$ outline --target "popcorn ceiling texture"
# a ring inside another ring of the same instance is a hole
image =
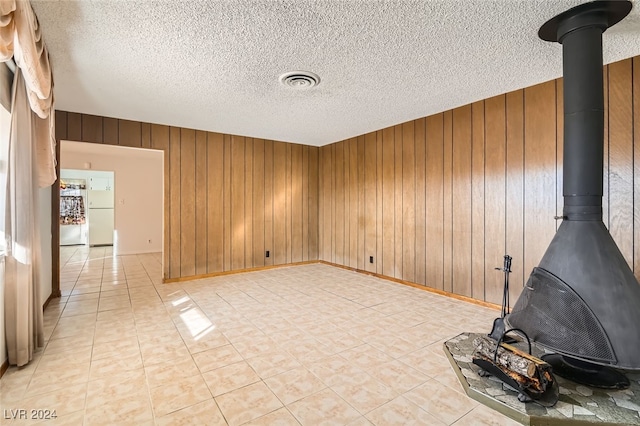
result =
[[[540,41],[536,34],[542,22],[584,0],[528,0],[382,1],[368,0],[294,1],[252,0],[204,1],[55,1],[31,0],[39,19],[54,68],[56,109],[233,134],[320,146],[559,77],[562,72],[561,45]],[[630,16],[604,34],[605,64],[640,54],[640,14],[636,0]],[[277,79],[283,72],[305,70],[319,74],[322,83],[313,89],[297,91],[281,85]]]

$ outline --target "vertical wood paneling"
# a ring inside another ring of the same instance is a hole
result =
[[[195,138],[195,242],[195,274],[206,274],[208,261],[207,254],[207,212],[208,208],[207,199],[207,190],[208,186],[207,177],[207,133],[202,131],[196,131]]]
[[[285,205],[285,250],[285,258],[284,263],[290,263],[292,258],[292,187],[291,189],[292,175],[291,153],[292,147],[290,144],[285,144],[285,179],[284,183],[285,187],[284,190],[286,194]]]
[[[366,255],[365,242],[365,236],[366,232],[365,227],[365,184],[365,135],[362,135],[357,138],[357,177],[358,181],[357,190],[357,247],[357,268],[361,270],[366,270],[368,262],[368,255]]]
[[[119,132],[118,129],[118,119],[103,117],[103,143],[111,145],[118,145]]]
[[[170,187],[170,131],[168,126],[153,124],[151,127],[151,147],[154,149],[162,150],[164,154],[163,163],[164,172],[163,191],[164,197],[163,220],[163,245],[164,249],[163,258],[163,277],[167,278],[171,277],[169,268],[170,262],[170,251],[167,247],[170,241],[170,226],[171,222],[170,209]]]
[[[244,260],[245,268],[249,268],[255,266],[253,255],[254,233],[253,218],[253,182],[254,140],[251,138],[245,138],[245,144],[244,167],[245,172],[244,185],[245,183],[244,202],[245,204],[243,222],[244,222]]]
[[[471,177],[472,192],[471,199],[471,275],[471,297],[484,301],[485,278],[484,280],[485,246],[485,186],[485,108],[484,101],[472,103],[472,144]]]
[[[142,132],[141,123],[136,121],[124,120],[119,120],[118,127],[118,144],[123,146],[136,147],[142,147]]]
[[[194,207],[196,200],[196,188],[195,171],[196,157],[195,130],[180,129],[180,209],[180,276],[192,276],[196,274],[196,264],[195,260],[196,250],[196,216]]]
[[[308,167],[309,181],[308,202],[309,206],[308,233],[308,238],[309,252],[307,260],[317,260],[319,257],[319,224],[318,217],[320,209],[319,198],[319,149],[314,147],[309,147],[309,163]]]
[[[452,133],[453,127],[452,111],[446,111],[443,115],[443,142],[444,156],[443,174],[444,186],[443,190],[444,206],[444,241],[443,264],[443,285],[445,291],[452,292],[453,288],[452,276],[453,272],[453,222],[453,198],[452,194],[453,178],[452,168],[453,170]]]
[[[302,173],[301,182],[301,187],[302,217],[301,223],[302,231],[302,249],[301,260],[309,260],[309,183],[309,146],[302,146],[302,156],[301,175]]]
[[[442,290],[444,281],[444,168],[444,114],[439,114],[426,118],[426,164],[427,168],[426,181],[426,232],[427,236],[426,255],[426,285],[433,288]]]
[[[520,90],[506,95],[506,133],[507,137],[506,178],[506,240],[505,253],[513,257],[510,279],[510,300],[513,305],[521,291],[525,281],[525,276],[528,277],[531,271],[525,270],[524,241],[524,119],[524,91]],[[498,282],[497,287],[501,296],[503,287],[502,276],[495,277]],[[498,260],[498,266],[502,266],[502,256]],[[501,297],[494,303],[501,303]]]
[[[82,115],[77,113],[67,113],[67,136],[68,140],[75,141],[82,141]]]
[[[351,226],[350,219],[351,216],[350,211],[350,188],[351,186],[350,181],[351,177],[350,172],[350,143],[352,139],[348,139],[343,142],[343,163],[344,167],[343,184],[344,192],[343,196],[344,204],[343,210],[344,230],[344,242],[343,240],[344,248],[344,263],[346,266],[350,266],[350,224]]]
[[[349,266],[353,268],[358,268],[358,253],[357,248],[359,227],[358,226],[358,188],[361,184],[358,180],[358,138],[351,138],[348,143],[349,159],[348,167],[349,173],[349,218],[348,216],[349,226],[348,251]]]
[[[318,197],[319,201],[318,218],[318,247],[319,251],[318,256],[319,260],[326,260],[325,254],[325,250],[328,252],[325,240],[325,236],[327,225],[325,221],[326,216],[325,211],[329,202],[328,198],[325,194],[325,179],[329,176],[325,171],[325,162],[328,166],[329,161],[325,161],[325,154],[329,147],[320,147],[318,154]]]
[[[252,202],[253,210],[252,217],[253,225],[253,265],[257,267],[265,265],[265,182],[265,142],[261,139],[253,139],[253,198]]]
[[[273,141],[265,140],[264,145],[264,204],[265,208],[264,213],[265,217],[264,222],[264,236],[265,252],[270,250],[270,257],[265,259],[265,265],[274,265],[274,229],[273,225],[274,203],[274,176],[273,172],[274,168],[274,145]]]
[[[330,240],[331,244],[330,258],[332,262],[336,262],[336,240],[335,229],[337,196],[336,175],[336,171],[339,166],[336,160],[336,156],[337,144],[332,144],[330,148],[331,152],[330,157],[331,166],[330,173],[331,178],[330,191],[330,216],[328,222],[331,227],[329,231],[331,236]]]
[[[472,154],[472,128],[471,105],[467,105],[453,110],[452,115],[453,122],[452,135],[452,257],[452,289],[454,293],[471,297],[471,245],[472,209],[472,176],[471,172]]]
[[[395,277],[395,215],[396,211],[395,202],[395,136],[394,129],[391,127],[382,131],[382,233],[382,254],[380,260],[382,263],[382,274],[391,277]]]
[[[171,127],[169,136],[170,150],[170,174],[169,178],[170,184],[170,233],[169,250],[170,254],[169,265],[169,272],[170,278],[180,277],[181,271],[181,195],[180,191],[181,187],[181,157],[180,128]]]
[[[274,264],[282,264],[286,263],[286,240],[287,232],[285,227],[286,221],[285,217],[286,211],[286,197],[287,195],[285,186],[286,178],[285,168],[286,164],[286,144],[279,142],[274,142],[273,147],[273,156],[274,160],[273,169],[274,194],[273,207],[273,231],[274,247],[272,255],[274,258]]]
[[[527,177],[524,181],[525,207],[524,223],[525,241],[525,256],[524,261],[525,281],[531,271],[540,261],[555,233],[555,221],[553,217],[556,209],[555,179],[556,159],[556,128],[555,124],[556,116],[556,103],[555,82],[552,81],[525,89],[524,95],[525,99],[524,107],[525,121],[524,139],[525,173]]]
[[[335,144],[335,168],[334,172],[335,176],[334,192],[335,196],[334,219],[334,262],[340,264],[345,264],[345,179],[344,142],[339,142]]]
[[[147,149],[151,149],[151,124],[149,123],[141,123],[141,147]]]
[[[231,180],[232,174],[231,165],[232,167],[232,141],[230,135],[224,135],[223,140],[224,144],[223,151],[223,235],[223,270],[232,270],[232,238],[233,234],[232,225],[232,208],[231,204],[232,194],[231,192],[232,188]]]
[[[299,262],[303,260],[302,256],[304,243],[303,232],[303,175],[303,150],[301,145],[291,145],[291,179],[290,177],[291,187],[291,262]]]
[[[231,181],[230,185],[231,201],[230,221],[231,233],[231,269],[241,269],[245,268],[245,246],[244,248],[245,225],[244,221],[245,217],[245,137],[231,136]]]
[[[318,259],[319,209],[319,148],[278,142],[276,159],[274,159],[274,142],[248,138],[82,114],[57,112],[57,138],[87,142],[139,147],[164,151],[164,159],[163,276],[168,279],[193,276],[273,264],[276,255],[278,263]],[[277,174],[277,187],[274,192],[274,160]],[[58,206],[59,200],[52,197],[52,209]],[[357,152],[353,151],[352,162],[357,160]],[[270,250],[270,258],[265,257],[265,250]],[[357,179],[353,179],[356,186],[349,191],[357,190]],[[54,234],[56,247],[60,237]],[[274,242],[274,219],[277,230]],[[342,220],[349,220],[349,215],[344,215]],[[56,212],[54,225],[58,225]],[[346,173],[356,173],[347,168]],[[357,234],[357,225],[352,229]],[[332,163],[326,165],[332,170]],[[358,218],[350,218],[355,223]]]
[[[224,220],[225,216],[224,205],[224,194],[222,182],[224,182],[224,152],[225,148],[224,135],[217,133],[207,133],[207,203],[208,207],[207,222],[207,273],[212,273],[219,272],[224,270]]]
[[[610,209],[609,224],[609,230],[628,263],[633,267],[633,234],[630,227],[633,223],[633,114],[632,81],[632,59],[609,64],[609,168],[609,205]]]
[[[512,254],[511,299],[513,303],[556,230],[553,214],[562,209],[562,80],[511,93],[320,148],[265,141],[74,113],[57,112],[57,138],[159,149],[165,151],[164,277],[170,278],[318,258],[500,303],[503,276],[492,268],[501,266],[503,253]],[[605,220],[627,260],[640,270],[640,211],[635,202],[640,199],[640,150],[634,149],[634,141],[640,140],[640,58],[605,66],[605,196],[603,201]]]
[[[320,197],[321,201],[320,206],[321,214],[319,218],[320,229],[319,230],[321,246],[321,259],[327,261],[332,261],[333,246],[332,245],[332,198],[333,198],[331,190],[332,186],[332,168],[333,162],[332,158],[333,144],[320,148]]]
[[[414,131],[415,137],[415,233],[415,283],[426,285],[426,248],[427,242],[426,223],[426,148],[425,119],[419,119],[415,121],[415,127]]]
[[[91,115],[82,114],[82,125],[81,140],[87,142],[98,143],[102,143],[103,139],[103,122],[102,117]]]
[[[394,146],[395,150],[394,155],[395,162],[394,179],[394,192],[395,200],[394,204],[395,208],[394,219],[394,234],[395,256],[393,274],[392,276],[396,278],[402,278],[403,256],[403,243],[402,243],[403,229],[403,156],[402,152],[403,148],[403,134],[402,125],[396,125],[394,128]]]
[[[501,303],[503,282],[493,268],[502,266],[503,257],[505,253],[506,225],[505,209],[506,205],[506,178],[505,174],[507,161],[506,128],[506,96],[502,95],[485,100],[485,122],[486,146],[484,183],[485,201],[485,217],[484,221],[486,238],[485,243],[484,278],[485,282],[484,293],[484,300],[494,303]],[[516,263],[522,261],[517,259]]]
[[[377,242],[377,205],[378,201],[377,190],[377,183],[381,181],[377,175],[377,135],[376,132],[365,134],[364,149],[364,197],[365,201],[364,216],[364,222],[365,266],[363,269],[370,272],[376,272],[376,262],[382,261],[377,256],[376,246]],[[374,257],[374,264],[369,261],[370,255]]]
[[[415,123],[413,121],[402,124],[402,218],[402,278],[415,283],[416,255],[416,205],[415,169],[416,165],[415,160]]]
[[[384,239],[383,232],[383,181],[384,177],[383,168],[383,131],[376,131],[376,172],[377,176],[376,185],[376,194],[377,198],[376,209],[376,256],[374,260],[376,273],[383,274],[383,252],[384,254],[383,243]]]

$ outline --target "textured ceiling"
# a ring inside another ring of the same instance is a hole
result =
[[[219,1],[32,1],[54,66],[56,109],[313,145],[324,145],[561,76],[561,45],[539,41],[536,30],[549,18],[584,0],[522,1],[509,0],[403,1],[346,0],[316,1],[235,0]],[[604,34],[604,62],[612,62],[640,54],[640,12],[636,2],[630,16]],[[313,89],[297,91],[279,84],[278,75],[292,70],[307,70],[319,74],[322,83]]]

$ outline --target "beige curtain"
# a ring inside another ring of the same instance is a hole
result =
[[[47,123],[32,112],[28,102],[24,81],[21,71],[17,69],[14,78],[11,125],[8,158],[7,189],[7,198],[5,222],[5,232],[7,247],[7,256],[5,262],[5,323],[9,364],[21,366],[26,364],[33,358],[33,352],[44,344],[39,278],[41,244],[39,235],[37,170],[35,150],[32,141],[39,127],[46,127]]]
[[[56,181],[55,166],[55,139],[53,99],[53,82],[48,56],[37,19],[28,0],[0,0],[0,61],[5,62],[13,59],[16,67],[12,91],[11,124],[8,151],[7,184],[5,190],[5,234],[6,252],[4,277],[5,281],[5,326],[9,364],[21,366],[27,364],[32,358],[35,350],[44,345],[39,273],[41,260],[41,245],[39,231],[38,187],[50,186]]]

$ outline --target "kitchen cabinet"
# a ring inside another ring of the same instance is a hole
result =
[[[89,185],[90,185],[90,190],[99,191],[113,191],[113,178],[103,177],[91,177]]]

